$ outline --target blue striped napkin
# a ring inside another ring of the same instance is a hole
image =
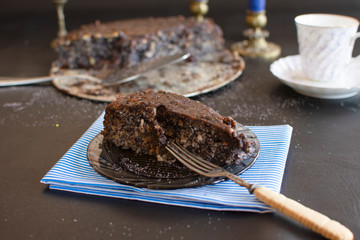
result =
[[[102,176],[95,172],[89,164],[86,155],[88,143],[103,129],[104,112],[84,134],[53,167],[43,178],[41,182],[45,184],[49,184],[50,189],[62,190],[80,193],[135,200],[172,205],[205,209],[237,211],[260,212],[268,212],[273,210],[271,208],[259,201],[244,188],[239,186],[230,180],[221,182],[213,185],[209,185],[193,188],[187,188],[171,190],[155,190],[130,186],[117,183]],[[260,155],[253,166],[240,176],[251,183],[258,183],[259,185],[266,186],[277,192],[280,192],[281,185],[292,132],[292,127],[288,125],[280,125],[276,126],[255,126],[249,127],[257,136],[261,145]]]

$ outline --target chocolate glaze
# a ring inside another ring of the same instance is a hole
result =
[[[236,122],[230,117],[225,118],[211,108],[199,102],[185,97],[181,95],[161,91],[155,92],[151,90],[143,92],[138,92],[134,94],[119,97],[117,100],[109,104],[107,108],[109,109],[118,109],[122,105],[127,105],[131,107],[138,106],[145,106],[148,108],[158,108],[165,107],[169,111],[176,113],[177,115],[181,115],[188,118],[197,119],[206,122],[210,125],[212,125],[219,129],[223,130],[231,135],[232,131],[236,135]]]

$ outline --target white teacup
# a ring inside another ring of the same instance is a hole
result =
[[[304,14],[296,17],[295,20],[297,31],[297,35],[299,46],[299,52],[301,57],[302,67],[307,77],[312,80],[323,82],[340,82],[344,80],[344,74],[347,68],[352,61],[360,61],[360,57],[352,60],[352,54],[356,38],[360,37],[360,32],[356,33],[360,22],[357,19],[346,16],[331,14]]]

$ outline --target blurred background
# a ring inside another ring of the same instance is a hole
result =
[[[47,74],[51,63],[56,57],[56,53],[50,47],[51,40],[56,37],[58,28],[55,6],[51,0],[15,1],[2,1],[0,12],[0,76],[35,76]],[[190,0],[139,0],[125,1],[107,0],[103,1],[93,0],[69,0],[65,6],[66,27],[68,31],[80,27],[80,25],[99,20],[103,22],[119,19],[138,17],[182,15],[190,16],[189,8]],[[268,21],[266,29],[270,31],[270,36],[269,40],[278,43],[283,47],[282,56],[297,54],[297,49],[293,47],[296,42],[296,34],[293,19],[296,15],[313,12],[344,14],[360,19],[360,0],[295,0],[291,1],[285,0],[268,0],[266,6]],[[209,0],[209,13],[205,16],[213,18],[222,28],[228,44],[233,42],[243,40],[242,31],[246,29],[245,19],[247,0]],[[288,39],[282,39],[284,31],[290,34]],[[360,45],[357,40],[354,54],[357,54]],[[26,65],[30,61],[37,61],[38,65]],[[44,45],[49,45],[48,50],[44,51]],[[5,60],[8,67],[2,68]],[[293,44],[288,47],[289,41]]]
[[[69,0],[66,6],[68,11],[74,12],[91,11],[99,12],[106,11],[110,11],[117,12],[122,15],[126,15],[128,9],[136,8],[141,14],[148,14],[150,9],[155,14],[165,14],[163,15],[182,13],[186,12],[188,8],[188,4],[190,0],[151,0],[134,0],[130,1],[120,0],[107,0],[103,1],[93,0]],[[360,9],[360,1],[356,0],[295,0],[291,1],[287,0],[267,0],[267,9],[270,11],[327,11],[331,11],[345,9]],[[11,15],[15,13],[38,12],[45,12],[53,10],[53,5],[51,0],[15,1],[3,1],[3,3],[1,8],[2,16]],[[233,14],[246,9],[247,0],[210,0],[209,3],[210,7],[216,7],[216,11]]]

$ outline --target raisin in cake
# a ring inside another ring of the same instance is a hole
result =
[[[199,22],[192,18],[186,18],[182,16],[177,17],[157,18],[143,18],[117,21],[105,23],[96,22],[92,24],[84,25],[79,29],[69,32],[65,38],[61,39],[57,39],[55,48],[59,55],[58,59],[53,65],[59,68],[66,68],[73,69],[77,68],[96,69],[101,69],[109,66],[117,68],[130,67],[142,62],[146,62],[150,60],[186,51],[190,52],[193,56],[201,58],[202,55],[224,50],[224,43],[223,34],[221,28],[209,19]]]
[[[220,165],[237,163],[247,157],[249,144],[246,138],[243,134],[239,134],[236,129],[236,122],[230,117],[224,117],[220,115],[212,109],[197,101],[176,94],[160,91],[156,92],[152,91],[146,91],[120,97],[115,101],[109,104],[106,109],[104,124],[104,129],[102,133],[104,137],[103,141],[112,143],[121,148],[126,149],[131,149],[138,153],[156,156],[159,161],[164,161],[170,163],[175,161],[174,157],[165,149],[165,145],[170,142],[175,142],[183,146],[192,152],[216,164]]]

